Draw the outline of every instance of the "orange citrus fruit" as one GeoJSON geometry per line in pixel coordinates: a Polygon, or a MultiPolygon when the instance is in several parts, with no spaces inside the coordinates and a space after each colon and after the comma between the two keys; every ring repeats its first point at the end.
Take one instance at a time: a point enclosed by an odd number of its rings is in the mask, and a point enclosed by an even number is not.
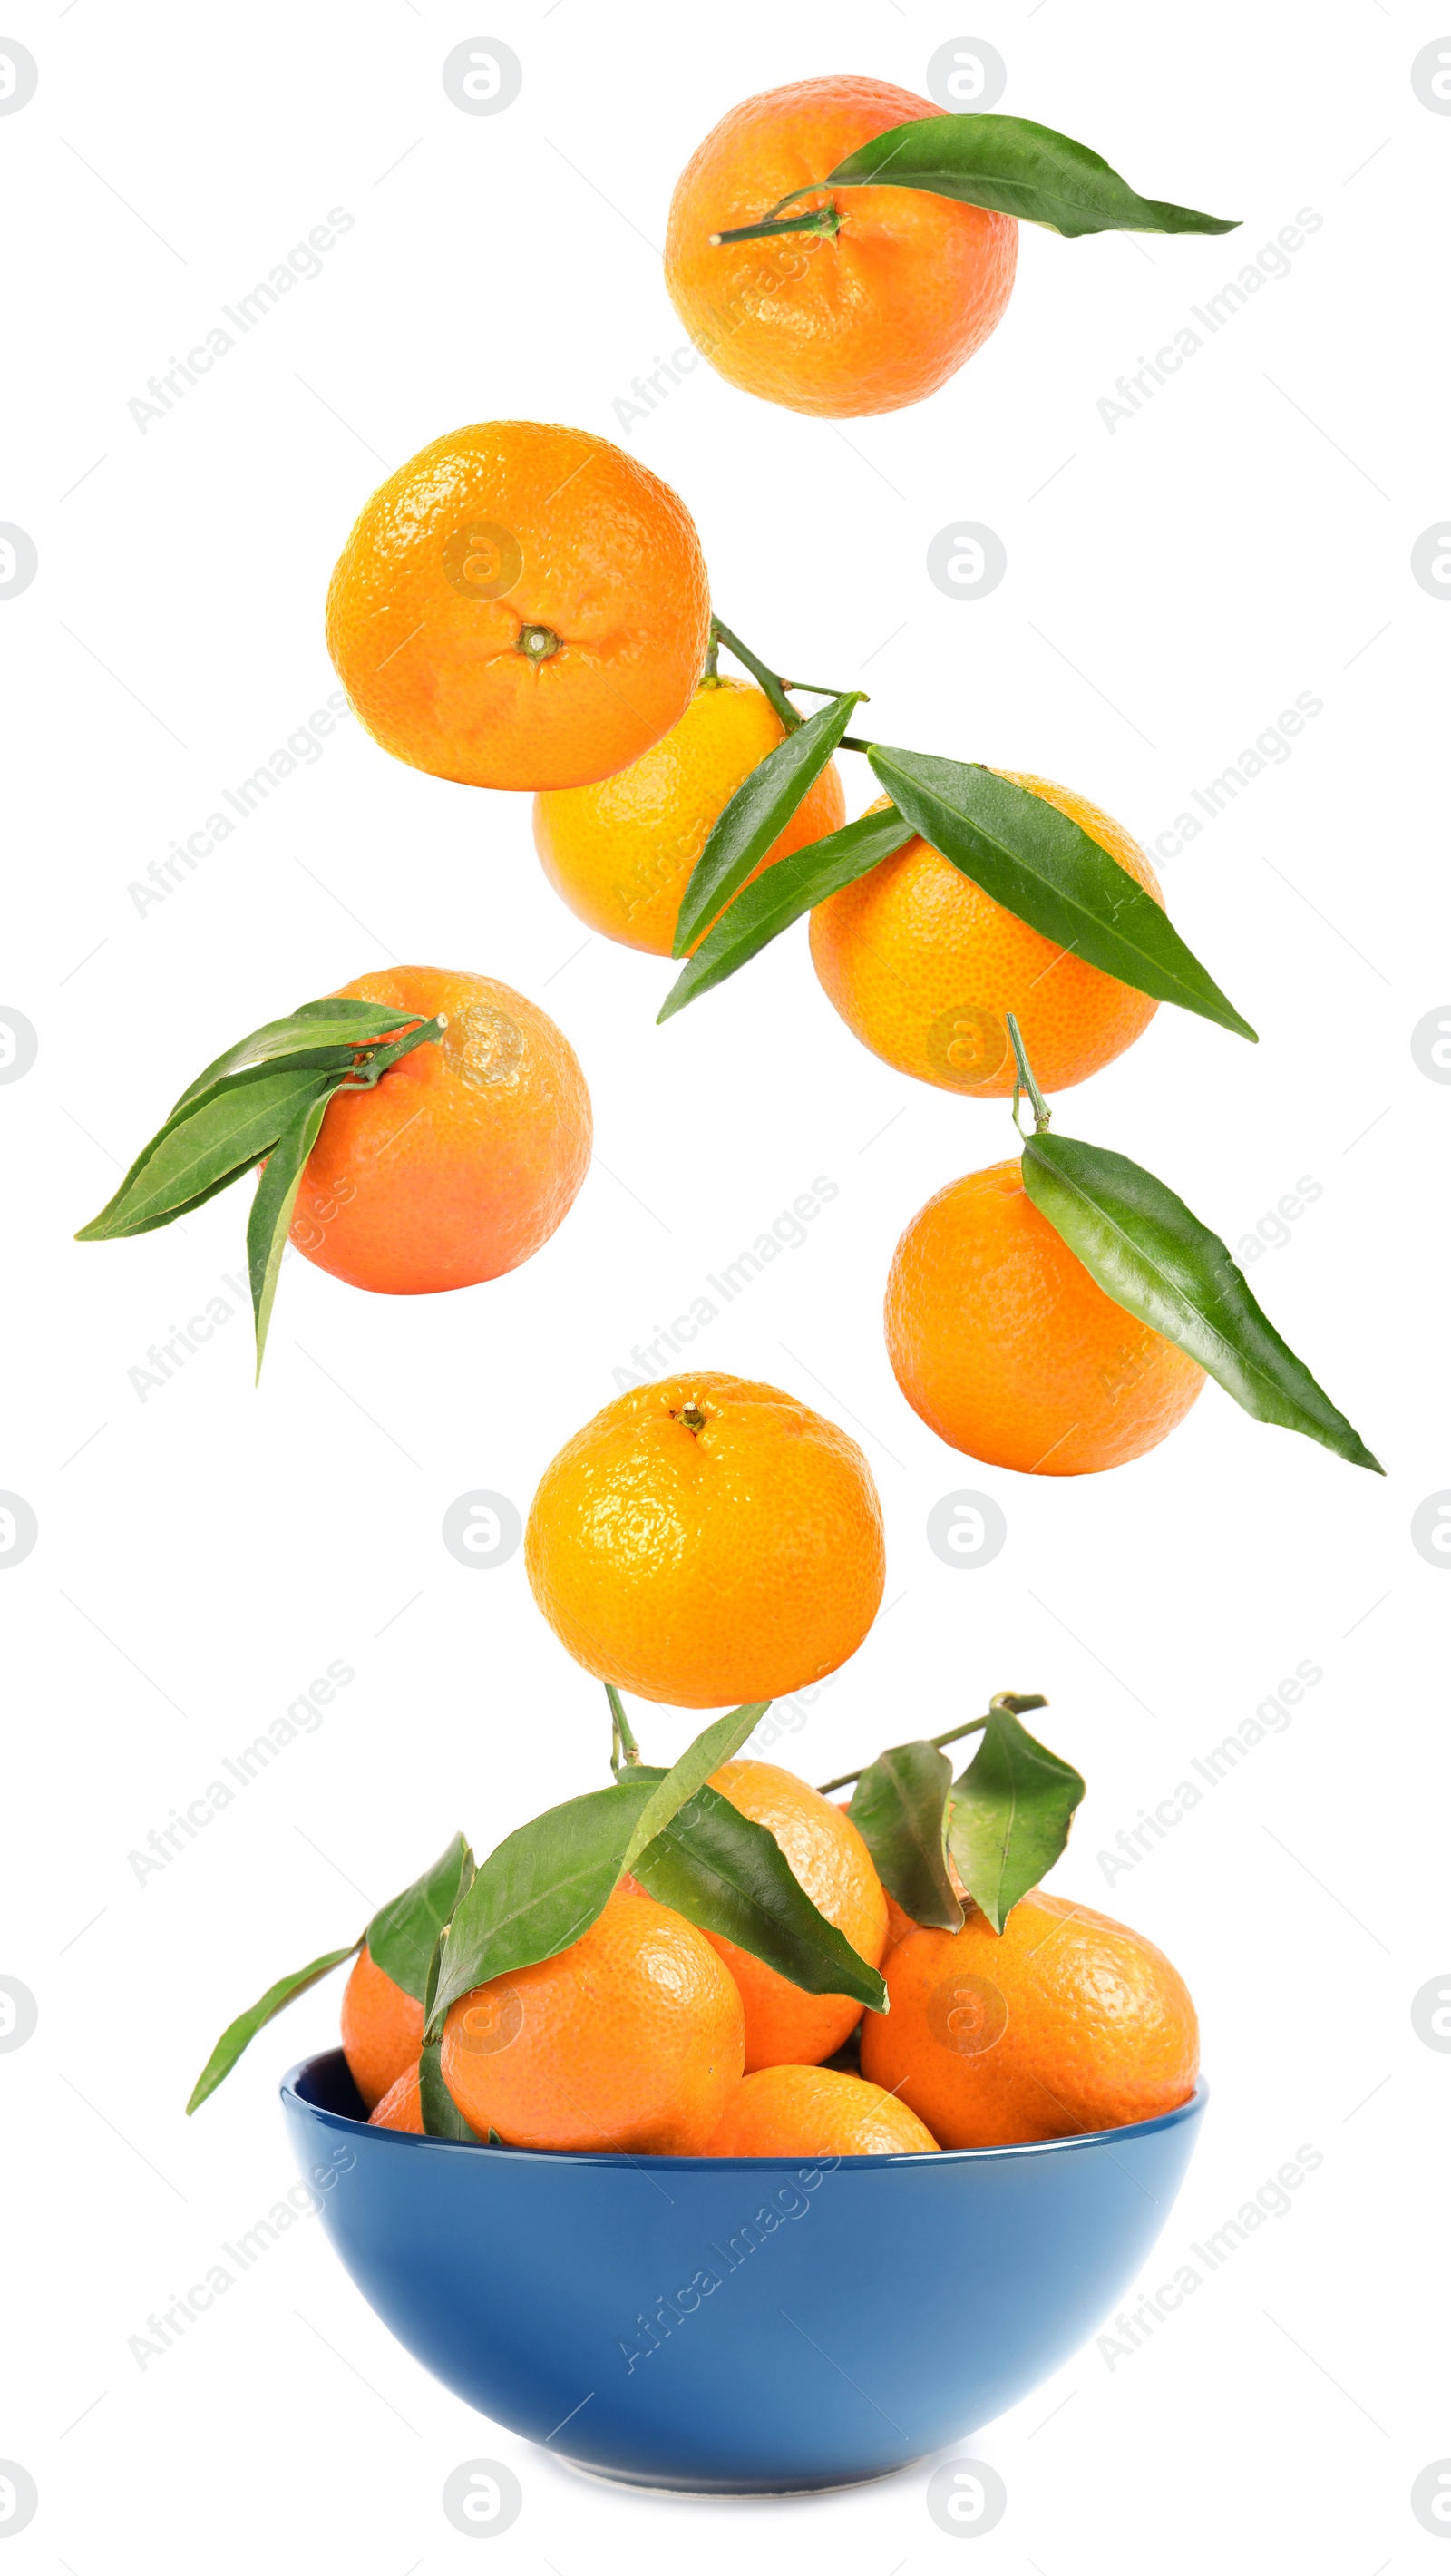
{"type": "Polygon", "coordinates": [[[482,2138],[491,2126],[507,2144],[532,2148],[670,2155],[697,2155],[714,2130],[743,2070],[743,2018],[739,1992],[704,1936],[684,1918],[645,1895],[617,1890],[581,1939],[551,1958],[482,1985],[454,2003],[447,2017],[440,2055],[442,2076],[459,2109],[482,2138]]]}
{"type": "Polygon", "coordinates": [[[1126,1311],[1105,1293],[1028,1195],[1015,1159],[967,1175],[941,1189],[912,1219],[896,1248],[886,1294],[886,1341],[898,1386],[919,1417],[949,1445],[985,1463],[1029,1473],[1077,1475],[1119,1466],[1155,1447],[1182,1420],[1204,1385],[1204,1371],[1192,1357],[1126,1311]]]}
{"type": "MultiPolygon", "coordinates": [[[[703,679],[678,723],[628,768],[595,785],[540,793],[534,801],[534,841],[550,883],[581,920],[610,938],[657,955],[670,956],[682,896],[716,819],[747,776],[785,737],[784,727],[763,691],[732,678],[703,679]]],[[[838,770],[829,762],[754,872],[842,827],[846,802],[838,770]]]]}
{"type": "MultiPolygon", "coordinates": [[[[818,980],[854,1035],[894,1068],[937,1086],[981,1098],[1005,1097],[1012,1092],[1016,1069],[1005,1016],[1015,1014],[1037,1082],[1046,1093],[1072,1087],[1116,1058],[1141,1035],[1158,1009],[1155,1000],[1059,947],[998,904],[919,836],[813,910],[809,942],[818,980]]],[[[1162,905],[1159,883],[1144,852],[1123,828],[1083,796],[1036,776],[1004,770],[996,773],[1053,806],[1074,821],[1162,905]]]]}
{"type": "Polygon", "coordinates": [[[425,2135],[421,2106],[419,2067],[415,2060],[397,2079],[369,2114],[369,2124],[425,2135]]]}
{"type": "Polygon", "coordinates": [[[1151,1941],[1108,1917],[1039,1889],[1015,1904],[999,1936],[975,1906],[958,1934],[916,1928],[895,1946],[884,1967],[891,2010],[863,2017],[862,2072],[909,2104],[943,2147],[981,2147],[1081,2134],[1149,2119],[1176,2107],[1192,2094],[1198,2068],[1198,2025],[1191,1997],[1175,1969],[1151,1941]]]}
{"type": "MultiPolygon", "coordinates": [[[[712,1777],[710,1785],[775,1837],[793,1873],[818,1909],[872,1967],[879,1966],[887,1939],[887,1900],[864,1840],[845,1812],[785,1768],[748,1757],[727,1762],[712,1777]]],[[[841,1994],[812,1995],[719,1934],[706,1934],[739,1986],[745,2007],[745,2062],[747,2072],[785,2064],[813,2065],[836,2052],[862,2015],[861,2002],[841,1994]]]]}
{"type": "Polygon", "coordinates": [[[908,2106],[874,2083],[816,2065],[778,2064],[747,2075],[729,2101],[725,2115],[704,2152],[715,2157],[876,2155],[936,2152],[937,2140],[908,2106]]]}
{"type": "Polygon", "coordinates": [[[316,1265],[355,1286],[392,1294],[430,1293],[492,1279],[520,1265],[551,1236],[573,1203],[589,1165],[592,1140],[591,1102],[578,1061],[559,1029],[537,1005],[490,977],[427,968],[397,967],[366,975],[340,988],[340,993],[449,1022],[439,1041],[422,1044],[389,1068],[373,1087],[334,1093],[299,1188],[290,1239],[316,1265]]]}
{"type": "Polygon", "coordinates": [[[568,1441],[544,1472],[531,1506],[524,1547],[535,1600],[569,1652],[588,1672],[648,1699],[692,1709],[779,1698],[836,1670],[859,1647],[881,1603],[885,1565],[880,1505],[868,1465],[856,1443],[832,1423],[773,1386],[712,1371],[664,1379],[620,1394],[568,1441]]]}
{"type": "Polygon", "coordinates": [[[473,425],[440,437],[388,477],[364,506],[333,572],[327,606],[327,645],[355,712],[382,747],[415,767],[463,784],[517,789],[573,787],[605,776],[635,759],[682,715],[703,666],[710,628],[707,576],[694,523],[675,492],[622,449],[586,431],[522,420],[473,425]]]}
{"type": "Polygon", "coordinates": [[[365,1943],[360,1951],[345,1986],[341,2004],[341,2039],[349,2070],[369,2113],[408,2068],[416,2066],[423,2035],[423,2006],[375,1964],[365,1943]]]}
{"type": "Polygon", "coordinates": [[[799,82],[750,98],[729,112],[699,146],[677,183],[670,212],[665,258],[666,284],[691,340],[731,384],[796,410],[835,418],[884,412],[917,402],[947,380],[995,329],[1011,294],[1018,252],[1016,219],[908,187],[811,187],[860,146],[892,128],[940,113],[929,100],[876,79],[834,75],[799,82]],[[782,214],[819,213],[822,228],[718,245],[712,236],[763,220],[789,192],[807,188],[782,214]]]}

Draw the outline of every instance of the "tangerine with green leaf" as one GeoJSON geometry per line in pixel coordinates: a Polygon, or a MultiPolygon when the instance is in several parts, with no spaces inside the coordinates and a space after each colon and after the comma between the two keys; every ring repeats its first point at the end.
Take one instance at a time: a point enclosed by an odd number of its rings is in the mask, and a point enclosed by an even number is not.
{"type": "MultiPolygon", "coordinates": [[[[757,1759],[741,1758],[726,1762],[709,1783],[739,1811],[771,1832],[795,1876],[821,1914],[842,1933],[871,1968],[879,1966],[888,1942],[888,1901],[864,1840],[846,1813],[785,1768],[757,1759]]],[[[862,2004],[848,1995],[811,1994],[723,1935],[706,1934],[735,1977],[745,2007],[745,2063],[747,2074],[772,2066],[818,2064],[840,2048],[861,2016],[862,2004]]]]}
{"type": "MultiPolygon", "coordinates": [[[[704,677],[680,720],[633,764],[598,784],[536,794],[533,813],[534,843],[550,883],[583,922],[611,939],[658,956],[671,956],[682,895],[718,816],[750,773],[786,738],[783,722],[763,691],[731,677],[704,677]]],[[[838,829],[845,819],[844,792],[836,766],[828,763],[753,873],[757,876],[789,853],[838,829]]]]}
{"type": "Polygon", "coordinates": [[[743,2074],[744,2016],[738,1988],[704,1935],[680,1915],[644,1894],[616,1891],[582,1937],[552,1956],[480,1985],[453,2003],[446,2018],[439,2062],[445,2086],[480,2139],[491,2129],[508,2145],[582,2152],[683,2155],[702,2152],[743,2074]]]}
{"type": "MultiPolygon", "coordinates": [[[[1081,1083],[1123,1053],[1147,1028],[1158,1006],[1151,996],[1078,957],[997,903],[925,839],[917,837],[812,910],[810,952],[821,987],[855,1036],[885,1063],[938,1087],[983,1099],[1007,1097],[1014,1087],[1015,1065],[1006,1022],[1014,1013],[1043,1091],[1054,1092],[1081,1083]]],[[[1162,893],[1148,857],[1125,829],[1084,796],[1032,774],[1005,770],[996,773],[1076,822],[1162,908],[1162,893]]]]}
{"type": "Polygon", "coordinates": [[[802,80],[748,99],[729,111],[700,145],[677,182],[670,210],[665,255],[666,286],[691,339],[728,382],[770,401],[828,418],[875,414],[915,403],[946,381],[990,335],[1006,310],[1016,271],[1018,226],[1013,216],[898,187],[811,188],[859,146],[906,122],[937,117],[933,102],[884,81],[851,75],[802,80]],[[717,236],[769,217],[779,201],[797,190],[792,216],[817,217],[817,226],[763,238],[721,242],[717,236]]]}
{"type": "Polygon", "coordinates": [[[355,1286],[393,1295],[427,1294],[491,1280],[517,1267],[547,1242],[573,1204],[591,1162],[592,1114],[585,1079],[569,1042],[541,1007],[486,975],[397,966],[359,977],[341,992],[445,1022],[437,1043],[416,1048],[370,1089],[340,1090],[331,1098],[298,1191],[290,1238],[312,1263],[355,1286]]]}
{"type": "Polygon", "coordinates": [[[424,2030],[423,2005],[376,1965],[364,1941],[345,1987],[341,2004],[341,2038],[350,2073],[370,2114],[410,2067],[416,2068],[424,2030]]]}
{"type": "Polygon", "coordinates": [[[970,1173],[937,1192],[913,1218],[897,1244],[888,1281],[885,1314],[887,1349],[898,1385],[915,1412],[945,1443],[984,1463],[1032,1474],[1075,1476],[1120,1466],[1156,1447],[1182,1420],[1202,1390],[1206,1373],[1187,1352],[1126,1311],[1105,1292],[1028,1195],[1018,1159],[970,1173]]]}

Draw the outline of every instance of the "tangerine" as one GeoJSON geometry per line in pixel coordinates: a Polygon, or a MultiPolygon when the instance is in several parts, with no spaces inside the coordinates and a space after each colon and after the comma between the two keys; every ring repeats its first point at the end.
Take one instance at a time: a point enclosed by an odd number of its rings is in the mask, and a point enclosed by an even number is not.
{"type": "Polygon", "coordinates": [[[554,1956],[481,1985],[452,2004],[439,2053],[442,2076],[459,2109],[482,2138],[491,2126],[506,2144],[543,2149],[672,2155],[701,2153],[743,2071],[743,2013],[738,1989],[703,1934],[679,1915],[645,1895],[617,1889],[581,1938],[554,1956]]]}
{"type": "Polygon", "coordinates": [[[362,2100],[370,2113],[411,2065],[416,2066],[423,2036],[423,2006],[375,1964],[365,1941],[352,1968],[341,1999],[341,2040],[348,2067],[362,2100]]]}
{"type": "Polygon", "coordinates": [[[355,713],[382,747],[419,769],[468,785],[518,789],[574,787],[606,776],[639,757],[685,710],[704,662],[710,629],[707,575],[694,523],[674,490],[616,445],[583,430],[524,421],[475,424],[438,438],[389,476],[365,504],[334,569],[327,601],[327,645],[355,713]]]}
{"type": "Polygon", "coordinates": [[[908,2106],[874,2083],[816,2065],[777,2064],[747,2075],[729,2101],[722,2121],[703,2152],[714,2157],[781,2156],[807,2158],[847,2155],[917,2154],[938,2151],[936,2138],[908,2106]]]}
{"type": "Polygon", "coordinates": [[[373,1086],[334,1092],[299,1187],[290,1239],[314,1264],[357,1287],[390,1294],[427,1294],[490,1280],[518,1266],[548,1240],[571,1207],[589,1167],[593,1130],[589,1094],[576,1057],[558,1027],[535,1003],[489,977],[429,968],[396,967],[365,975],[339,989],[342,994],[448,1021],[441,1037],[400,1058],[373,1086]]]}
{"type": "Polygon", "coordinates": [[[857,1444],[834,1424],[773,1386],[713,1371],[672,1377],[619,1394],[564,1445],[539,1480],[525,1531],[526,1565],[535,1600],[571,1655],[595,1676],[651,1700],[691,1709],[779,1698],[837,1669],[859,1647],[881,1603],[885,1566],[881,1511],[871,1472],[857,1444]]]}
{"type": "MultiPolygon", "coordinates": [[[[680,720],[636,762],[596,785],[540,793],[534,800],[534,842],[545,871],[556,891],[588,927],[626,945],[661,956],[671,955],[681,898],[715,822],[745,778],[785,739],[785,728],[763,691],[726,676],[703,679],[680,720]]],[[[753,873],[842,827],[846,800],[835,763],[828,763],[753,873]]]]}
{"type": "Polygon", "coordinates": [[[896,1247],[886,1294],[886,1340],[898,1386],[919,1417],[949,1445],[985,1463],[1030,1474],[1077,1475],[1119,1466],[1152,1450],[1182,1420],[1202,1389],[1205,1374],[1195,1359],[1111,1300],[1027,1194],[1017,1159],[973,1172],[941,1189],[913,1218],[896,1247]]]}
{"type": "MultiPolygon", "coordinates": [[[[1057,945],[997,903],[924,839],[917,837],[812,910],[810,926],[811,957],[823,989],[856,1038],[896,1069],[943,1088],[985,1099],[1011,1095],[1016,1062],[1005,1025],[1014,1013],[1039,1085],[1047,1093],[1074,1086],[1114,1060],[1144,1032],[1158,1007],[1155,1000],[1057,945]]],[[[1003,770],[997,774],[1051,805],[1081,827],[1161,906],[1161,891],[1149,860],[1125,829],[1082,795],[1031,774],[1003,770]]]]}
{"type": "Polygon", "coordinates": [[[913,188],[879,185],[828,189],[818,184],[854,150],[889,129],[940,113],[931,101],[874,78],[832,76],[801,81],[749,98],[730,111],[701,143],[677,182],[670,211],[665,256],[666,284],[691,340],[730,383],[786,407],[832,418],[886,412],[917,402],[947,380],[996,328],[1011,294],[1017,258],[1017,220],[913,188]],[[770,217],[779,200],[796,191],[790,217],[816,217],[816,224],[762,239],[719,243],[717,235],[770,217]]]}
{"type": "Polygon", "coordinates": [[[1037,1889],[1014,1905],[999,1936],[974,1905],[958,1934],[915,1928],[894,1947],[884,1966],[891,2010],[865,2016],[861,2050],[863,2073],[908,2103],[944,2148],[984,2147],[1089,2133],[1154,2118],[1188,2100],[1197,2078],[1199,2037],[1194,2006],[1183,1981],[1166,1957],[1142,1935],[1091,1909],[1037,1889]]]}
{"type": "MultiPolygon", "coordinates": [[[[888,1901],[863,1838],[844,1810],[784,1768],[748,1757],[726,1762],[712,1777],[709,1785],[773,1835],[797,1880],[816,1906],[873,1968],[879,1965],[887,1943],[888,1901]]],[[[745,2062],[747,2075],[768,2067],[817,2065],[840,2047],[863,2014],[860,2002],[848,1995],[811,1994],[723,1936],[706,1933],[740,1988],[745,2008],[745,2062]]]]}

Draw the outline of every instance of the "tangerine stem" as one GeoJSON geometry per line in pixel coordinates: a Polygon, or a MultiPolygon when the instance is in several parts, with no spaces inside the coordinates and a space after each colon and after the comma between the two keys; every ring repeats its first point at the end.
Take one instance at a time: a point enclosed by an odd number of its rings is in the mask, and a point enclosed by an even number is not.
{"type": "MultiPolygon", "coordinates": [[[[1046,1697],[1039,1694],[1000,1693],[994,1696],[989,1713],[961,1724],[927,1740],[937,1750],[973,1732],[983,1731],[990,1722],[992,1711],[1001,1708],[1014,1715],[1020,1715],[1049,1705],[1046,1697]]],[[[818,1794],[825,1795],[838,1788],[850,1785],[860,1779],[862,1770],[855,1770],[819,1785],[818,1794]]],[[[902,1747],[890,1747],[889,1751],[906,1749],[902,1747]]]]}
{"type": "Polygon", "coordinates": [[[617,1777],[622,1765],[639,1764],[641,1758],[639,1748],[625,1713],[620,1694],[614,1685],[606,1684],[607,1698],[611,1709],[612,1729],[611,1766],[617,1777]]]}
{"type": "MultiPolygon", "coordinates": [[[[722,621],[713,615],[711,625],[713,653],[722,642],[755,678],[789,734],[799,728],[804,720],[785,695],[789,688],[799,687],[811,694],[826,696],[843,696],[846,692],[803,683],[788,682],[758,659],[722,621]]],[[[847,734],[842,737],[838,748],[868,752],[872,746],[866,739],[847,734]]],[[[867,702],[867,693],[857,692],[860,702],[867,702]]]]}
{"type": "Polygon", "coordinates": [[[1035,1132],[1041,1132],[1051,1125],[1051,1113],[1031,1070],[1017,1020],[1011,1012],[1006,1017],[1006,1026],[1014,1051],[1017,1069],[1012,1098],[1012,1115],[1019,1134],[1023,1134],[1019,1113],[1020,1098],[1023,1090],[1027,1091],[1034,1113],[1035,1132]]]}

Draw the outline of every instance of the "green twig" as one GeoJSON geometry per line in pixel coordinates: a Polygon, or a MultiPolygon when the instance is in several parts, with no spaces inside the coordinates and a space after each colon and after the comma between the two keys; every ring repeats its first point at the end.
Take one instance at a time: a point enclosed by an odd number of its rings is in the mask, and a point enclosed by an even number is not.
{"type": "MultiPolygon", "coordinates": [[[[1013,1715],[1021,1715],[1048,1705],[1047,1697],[1037,1694],[994,1694],[989,1713],[965,1722],[926,1740],[938,1750],[971,1733],[983,1730],[989,1724],[992,1711],[1000,1708],[1013,1715]]],[[[862,1773],[859,1768],[819,1785],[818,1794],[824,1795],[860,1780],[862,1773]]],[[[888,1748],[889,1752],[906,1748],[899,1746],[888,1748]]]]}
{"type": "Polygon", "coordinates": [[[1012,1097],[1012,1115],[1019,1134],[1023,1133],[1019,1112],[1021,1093],[1026,1090],[1033,1108],[1035,1132],[1041,1132],[1051,1125],[1051,1112],[1033,1075],[1016,1018],[1011,1012],[1006,1017],[1006,1026],[1013,1048],[1017,1068],[1012,1097]]]}
{"type": "Polygon", "coordinates": [[[607,1698],[611,1709],[612,1728],[611,1767],[617,1777],[622,1766],[639,1764],[641,1758],[639,1748],[625,1713],[620,1694],[614,1685],[606,1684],[607,1698]]]}

